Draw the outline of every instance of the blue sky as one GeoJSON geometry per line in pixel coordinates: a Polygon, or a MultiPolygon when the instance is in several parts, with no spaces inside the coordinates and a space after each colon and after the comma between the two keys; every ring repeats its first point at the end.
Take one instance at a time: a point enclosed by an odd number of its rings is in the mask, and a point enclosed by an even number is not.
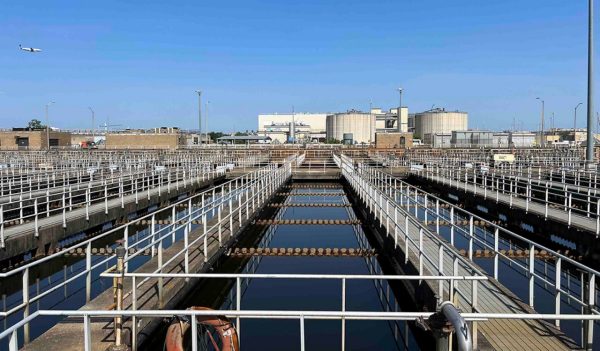
{"type": "Polygon", "coordinates": [[[368,108],[370,102],[385,109],[397,103],[397,86],[405,88],[403,102],[413,113],[435,106],[469,111],[471,128],[510,129],[515,118],[527,130],[539,126],[540,103],[534,99],[539,96],[546,100],[547,126],[554,111],[556,127],[572,127],[573,109],[578,102],[585,103],[578,111],[578,126],[584,127],[586,86],[587,0],[502,0],[340,1],[322,0],[288,1],[281,0],[189,1],[96,1],[92,2],[24,0],[3,2],[0,20],[0,127],[23,126],[31,118],[43,118],[46,102],[57,101],[50,109],[51,125],[64,128],[90,128],[89,105],[94,108],[98,120],[133,127],[176,126],[194,129],[197,125],[197,88],[203,89],[205,100],[210,100],[209,129],[226,131],[256,129],[257,113],[270,112],[303,111],[321,112],[368,108]],[[31,54],[18,50],[18,44],[43,48],[43,53],[31,54]]]}

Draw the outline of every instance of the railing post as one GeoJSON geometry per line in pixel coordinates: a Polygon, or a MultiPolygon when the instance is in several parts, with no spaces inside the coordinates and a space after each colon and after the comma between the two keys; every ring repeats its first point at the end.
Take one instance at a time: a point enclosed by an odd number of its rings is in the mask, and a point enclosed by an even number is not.
{"type": "Polygon", "coordinates": [[[88,303],[91,299],[91,292],[92,274],[91,276],[92,270],[92,254],[91,250],[92,246],[91,244],[91,240],[87,243],[86,248],[86,303],[88,303]]]}
{"type": "Polygon", "coordinates": [[[197,334],[198,336],[197,329],[197,321],[196,316],[192,315],[190,316],[191,324],[191,334],[190,332],[192,339],[192,351],[197,351],[198,349],[198,341],[197,334]]]}
{"type": "Polygon", "coordinates": [[[419,248],[418,246],[419,254],[419,275],[423,275],[423,263],[424,265],[423,258],[423,229],[421,228],[419,228],[419,244],[418,242],[419,248]]]}
{"type": "Polygon", "coordinates": [[[472,261],[473,259],[473,252],[474,232],[474,220],[473,215],[470,215],[469,224],[469,237],[468,254],[469,260],[472,261]]]}
{"type": "MultiPolygon", "coordinates": [[[[584,283],[582,282],[585,286],[584,302],[586,303],[584,310],[586,315],[592,315],[595,304],[596,289],[595,284],[595,274],[590,271],[588,280],[584,283]]],[[[594,332],[594,320],[589,320],[582,322],[584,323],[584,327],[583,331],[584,335],[584,348],[587,350],[593,350],[594,332]]]]}
{"type": "Polygon", "coordinates": [[[455,237],[454,212],[454,206],[450,204],[450,242],[453,247],[455,242],[454,237],[455,237]]]}
{"type": "Polygon", "coordinates": [[[530,246],[528,262],[529,277],[529,304],[533,309],[534,305],[534,299],[535,279],[535,275],[534,277],[535,269],[535,247],[532,243],[530,246]]]}
{"type": "MultiPolygon", "coordinates": [[[[478,280],[472,280],[472,313],[476,313],[477,312],[478,302],[478,280]]],[[[471,332],[473,345],[472,346],[473,350],[478,350],[478,324],[477,320],[472,322],[472,327],[471,332]]]]}
{"type": "MultiPolygon", "coordinates": [[[[237,312],[241,311],[241,278],[237,276],[236,281],[236,310],[237,312]]],[[[241,319],[240,320],[239,314],[236,318],[236,326],[238,337],[238,339],[241,339],[241,327],[240,323],[241,319]]],[[[240,343],[241,345],[241,340],[240,343]]]]}
{"type": "Polygon", "coordinates": [[[35,237],[38,237],[39,235],[38,216],[38,200],[37,197],[34,201],[34,221],[35,233],[35,237]]]}
{"type": "MultiPolygon", "coordinates": [[[[561,286],[562,270],[561,265],[562,267],[562,259],[559,255],[556,260],[555,267],[555,314],[559,315],[561,310],[561,286]]],[[[560,318],[555,321],[555,327],[560,327],[560,318]]]]}
{"type": "MultiPolygon", "coordinates": [[[[123,311],[123,290],[124,268],[124,261],[125,255],[127,250],[122,246],[118,246],[116,249],[116,254],[117,260],[116,271],[119,275],[116,279],[116,289],[115,299],[116,311],[123,311]]],[[[115,343],[108,348],[112,351],[123,350],[127,350],[127,346],[123,342],[122,338],[123,324],[123,315],[118,315],[114,317],[114,323],[115,343]]]]}
{"type": "MultiPolygon", "coordinates": [[[[438,247],[438,275],[440,276],[444,276],[443,267],[443,262],[444,254],[443,245],[440,243],[438,247]]],[[[438,284],[438,306],[444,299],[444,294],[443,296],[444,288],[444,281],[439,279],[438,284]]]]}
{"type": "MultiPolygon", "coordinates": [[[[27,318],[29,315],[29,310],[30,306],[29,302],[30,298],[29,293],[29,268],[25,268],[22,274],[22,297],[24,306],[23,309],[23,319],[27,318]]],[[[27,322],[23,327],[24,342],[25,344],[29,343],[30,339],[30,326],[27,322]]]]}
{"type": "MultiPolygon", "coordinates": [[[[346,278],[342,278],[342,296],[341,311],[344,312],[346,311],[346,278]]],[[[345,349],[345,337],[346,321],[344,317],[342,317],[341,322],[341,350],[344,351],[345,349]]]]}
{"type": "Polygon", "coordinates": [[[497,226],[494,231],[494,279],[498,280],[499,262],[499,229],[497,226]]]}
{"type": "Polygon", "coordinates": [[[0,248],[4,248],[5,247],[4,228],[4,216],[3,205],[0,205],[0,248]]]}

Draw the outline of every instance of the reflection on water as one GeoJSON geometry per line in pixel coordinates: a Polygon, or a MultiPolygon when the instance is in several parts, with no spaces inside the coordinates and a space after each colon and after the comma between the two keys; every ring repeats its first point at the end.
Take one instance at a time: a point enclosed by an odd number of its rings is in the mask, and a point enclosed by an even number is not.
{"type": "MultiPolygon", "coordinates": [[[[287,310],[340,311],[342,302],[342,284],[340,280],[254,279],[243,282],[241,305],[243,310],[287,310]]],[[[356,248],[368,245],[361,228],[348,225],[279,225],[270,227],[258,246],[277,248],[356,248]]],[[[376,259],[357,257],[275,257],[267,256],[260,258],[254,257],[247,262],[242,271],[260,273],[317,274],[368,274],[381,271],[376,259]]],[[[413,336],[403,322],[373,321],[346,321],[345,350],[387,350],[402,349],[419,350],[413,336]]],[[[289,350],[300,349],[300,325],[298,320],[242,319],[240,327],[241,346],[246,350],[289,350]]],[[[346,284],[346,311],[384,311],[387,304],[391,311],[398,308],[392,293],[385,294],[387,282],[363,280],[348,280],[346,284]]],[[[308,350],[324,350],[341,349],[341,320],[305,320],[305,345],[308,350]]],[[[280,210],[278,216],[283,219],[349,219],[351,208],[337,207],[321,208],[301,207],[287,207],[280,210]]],[[[292,203],[341,202],[348,201],[339,189],[326,191],[340,193],[340,196],[290,196],[287,201],[292,203]]],[[[232,287],[219,309],[235,309],[235,287],[232,287]]],[[[312,193],[325,190],[318,188],[293,189],[293,192],[312,193]]],[[[194,304],[203,300],[199,295],[186,303],[194,304]]],[[[228,261],[241,259],[231,257],[228,261]]],[[[225,263],[223,267],[232,267],[225,263]]]]}

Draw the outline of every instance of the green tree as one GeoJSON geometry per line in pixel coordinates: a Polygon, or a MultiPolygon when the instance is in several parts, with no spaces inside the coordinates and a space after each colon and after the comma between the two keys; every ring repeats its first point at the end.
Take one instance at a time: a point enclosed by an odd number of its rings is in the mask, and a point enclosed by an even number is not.
{"type": "Polygon", "coordinates": [[[218,138],[219,138],[225,135],[221,132],[209,132],[209,137],[210,135],[211,140],[216,142],[218,138]]]}
{"type": "Polygon", "coordinates": [[[28,122],[27,128],[32,129],[42,129],[46,128],[46,126],[42,124],[40,120],[36,119],[32,119],[32,120],[28,122]]]}

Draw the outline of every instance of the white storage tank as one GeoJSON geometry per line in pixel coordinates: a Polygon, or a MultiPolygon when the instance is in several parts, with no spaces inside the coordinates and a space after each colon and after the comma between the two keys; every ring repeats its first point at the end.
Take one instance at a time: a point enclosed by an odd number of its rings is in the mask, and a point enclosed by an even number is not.
{"type": "Polygon", "coordinates": [[[454,131],[463,131],[468,130],[468,114],[465,112],[456,111],[452,112],[439,108],[415,114],[415,133],[423,140],[426,134],[451,133],[454,131]]]}
{"type": "Polygon", "coordinates": [[[344,134],[351,134],[354,142],[359,144],[366,143],[370,143],[374,142],[376,129],[375,122],[375,115],[373,114],[353,110],[347,112],[328,115],[326,121],[326,129],[327,139],[342,141],[346,138],[344,134]]]}

